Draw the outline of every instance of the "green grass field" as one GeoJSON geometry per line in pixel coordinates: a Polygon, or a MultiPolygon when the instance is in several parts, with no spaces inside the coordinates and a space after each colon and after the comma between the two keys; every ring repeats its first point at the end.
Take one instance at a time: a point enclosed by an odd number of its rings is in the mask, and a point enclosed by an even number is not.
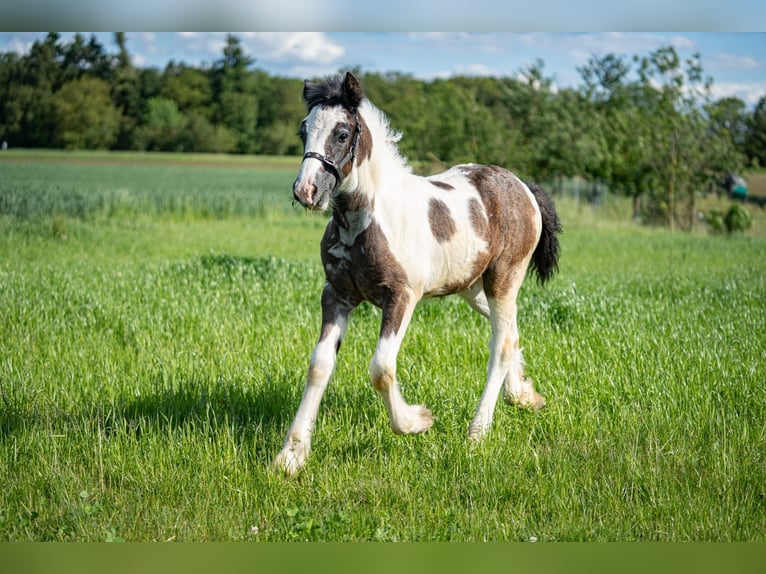
{"type": "Polygon", "coordinates": [[[464,435],[484,384],[490,326],[455,298],[424,302],[417,310],[399,358],[399,374],[406,399],[430,406],[437,422],[424,436],[393,436],[383,405],[368,383],[367,368],[374,349],[380,313],[369,305],[357,310],[340,354],[338,368],[320,410],[312,456],[304,472],[288,481],[269,470],[300,400],[308,360],[319,331],[322,272],[317,249],[326,217],[307,215],[289,202],[296,160],[281,160],[17,152],[0,157],[0,485],[0,540],[156,541],[217,540],[280,541],[300,540],[501,541],[663,540],[766,541],[766,237],[763,213],[753,211],[754,227],[746,236],[671,233],[630,224],[628,203],[612,198],[598,212],[564,197],[556,200],[565,227],[560,273],[545,289],[528,280],[520,295],[520,330],[528,371],[549,403],[539,414],[516,410],[499,402],[491,435],[477,447],[468,446],[464,435]]]}

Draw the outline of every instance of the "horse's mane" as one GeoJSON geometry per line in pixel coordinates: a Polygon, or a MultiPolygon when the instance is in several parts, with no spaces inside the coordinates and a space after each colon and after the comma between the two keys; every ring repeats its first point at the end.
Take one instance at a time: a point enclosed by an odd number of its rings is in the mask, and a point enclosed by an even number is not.
{"type": "Polygon", "coordinates": [[[392,166],[409,172],[411,169],[406,159],[401,153],[398,144],[402,136],[402,133],[391,128],[387,116],[369,100],[365,98],[360,106],[360,113],[364,119],[371,133],[374,145],[382,143],[385,145],[376,147],[373,149],[378,149],[382,146],[386,151],[386,160],[392,162],[392,166]]]}
{"type": "Polygon", "coordinates": [[[343,95],[343,78],[339,75],[326,77],[323,81],[316,83],[306,83],[304,89],[303,95],[307,108],[309,111],[318,105],[326,105],[333,106],[346,104],[343,95]]]}

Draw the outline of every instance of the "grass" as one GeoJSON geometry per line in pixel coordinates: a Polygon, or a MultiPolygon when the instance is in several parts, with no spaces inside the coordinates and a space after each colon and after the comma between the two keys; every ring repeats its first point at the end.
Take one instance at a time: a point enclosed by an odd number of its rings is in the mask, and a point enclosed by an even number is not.
{"type": "Polygon", "coordinates": [[[615,199],[596,212],[563,198],[557,202],[565,226],[560,274],[544,289],[528,281],[522,290],[520,328],[528,369],[549,405],[536,415],[499,405],[491,435],[477,447],[468,447],[464,434],[484,383],[489,326],[457,299],[432,300],[419,306],[400,355],[399,374],[405,398],[429,405],[436,417],[434,428],[423,436],[397,437],[389,430],[385,410],[366,379],[381,313],[367,305],[355,312],[335,376],[322,404],[309,465],[295,480],[283,480],[268,469],[300,400],[307,363],[319,328],[322,277],[317,248],[325,219],[293,209],[289,202],[291,169],[245,169],[202,162],[181,166],[136,158],[122,162],[64,161],[59,157],[0,161],[0,365],[0,540],[504,540],[670,540],[763,541],[766,536],[766,400],[762,391],[766,366],[765,241],[759,213],[749,236],[719,237],[640,228],[626,222],[630,207],[615,199]]]}

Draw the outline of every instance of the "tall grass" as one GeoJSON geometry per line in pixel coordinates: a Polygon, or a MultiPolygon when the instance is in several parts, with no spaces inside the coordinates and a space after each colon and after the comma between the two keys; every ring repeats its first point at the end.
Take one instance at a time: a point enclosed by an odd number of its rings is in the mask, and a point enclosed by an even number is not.
{"type": "Polygon", "coordinates": [[[466,444],[465,431],[482,389],[488,354],[489,325],[457,299],[433,300],[419,306],[400,355],[399,375],[406,398],[429,405],[437,420],[426,435],[404,438],[390,433],[384,407],[368,383],[367,366],[375,346],[380,312],[367,304],[355,312],[317,422],[312,458],[297,479],[287,481],[268,470],[300,399],[308,359],[319,330],[322,273],[317,254],[324,218],[308,217],[289,207],[290,172],[171,166],[41,165],[29,169],[1,163],[0,194],[13,204],[27,189],[78,191],[85,204],[124,185],[139,198],[129,210],[86,209],[83,216],[42,207],[31,213],[4,211],[0,225],[0,540],[764,540],[766,519],[766,400],[762,389],[766,367],[765,240],[748,236],[726,238],[640,229],[612,216],[621,206],[594,211],[566,199],[558,202],[565,226],[560,274],[544,289],[528,280],[520,296],[520,328],[528,372],[549,401],[546,410],[534,414],[499,405],[490,437],[475,448],[466,444]],[[191,211],[157,207],[155,196],[187,197],[195,197],[191,211]],[[216,199],[246,206],[218,214],[204,205],[216,199]]]}
{"type": "Polygon", "coordinates": [[[88,220],[118,217],[156,216],[182,218],[225,218],[233,216],[262,216],[275,210],[284,212],[290,209],[290,174],[283,169],[259,170],[243,167],[215,168],[215,164],[181,165],[114,163],[105,165],[51,162],[37,162],[0,163],[5,184],[0,187],[0,214],[23,219],[58,216],[88,220]]]}

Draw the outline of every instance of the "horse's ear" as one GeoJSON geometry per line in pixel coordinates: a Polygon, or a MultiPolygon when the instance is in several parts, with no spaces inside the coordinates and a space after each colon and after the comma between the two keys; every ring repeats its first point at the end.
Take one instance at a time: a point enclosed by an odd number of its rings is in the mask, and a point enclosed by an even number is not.
{"type": "Polygon", "coordinates": [[[307,102],[309,93],[312,87],[312,85],[307,78],[306,80],[304,80],[303,92],[302,93],[304,101],[307,102]]]}
{"type": "Polygon", "coordinates": [[[364,97],[362,89],[356,77],[350,72],[346,72],[343,82],[343,99],[346,106],[353,110],[357,109],[364,97]]]}

